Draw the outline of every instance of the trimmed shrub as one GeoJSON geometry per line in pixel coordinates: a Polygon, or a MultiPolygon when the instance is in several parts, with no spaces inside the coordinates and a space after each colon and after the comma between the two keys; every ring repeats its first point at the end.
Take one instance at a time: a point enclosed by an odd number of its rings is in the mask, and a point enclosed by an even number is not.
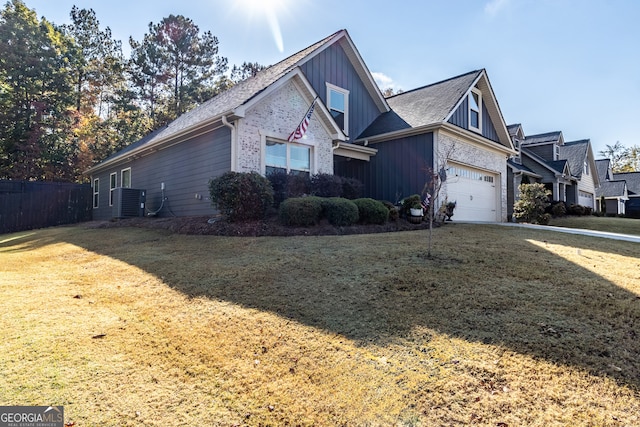
{"type": "Polygon", "coordinates": [[[354,178],[345,178],[341,178],[342,182],[342,197],[353,200],[360,198],[362,193],[363,185],[360,181],[354,178]]]}
{"type": "Polygon", "coordinates": [[[352,225],[358,222],[359,218],[358,208],[354,202],[347,199],[336,197],[332,197],[330,198],[326,198],[322,200],[323,216],[326,217],[330,224],[337,226],[347,226],[352,225]]]}
{"type": "Polygon", "coordinates": [[[277,208],[286,199],[294,197],[301,197],[310,193],[310,180],[308,176],[300,174],[288,173],[282,171],[278,171],[267,176],[267,177],[271,184],[274,192],[274,206],[277,208]]]}
{"type": "Polygon", "coordinates": [[[320,197],[342,197],[342,179],[338,176],[330,174],[316,174],[311,177],[311,194],[320,197]]]}
{"type": "Polygon", "coordinates": [[[567,211],[565,202],[560,201],[558,202],[554,202],[551,206],[551,214],[555,217],[562,217],[566,215],[567,211]]]}
{"type": "Polygon", "coordinates": [[[550,221],[552,216],[548,213],[544,213],[537,218],[537,223],[541,225],[548,225],[550,221]]]}
{"type": "Polygon", "coordinates": [[[321,217],[323,209],[322,199],[315,197],[301,197],[297,198],[290,198],[285,200],[280,204],[279,211],[279,219],[282,224],[289,226],[311,226],[317,224],[321,217]]]}
{"type": "Polygon", "coordinates": [[[569,215],[573,215],[580,216],[585,215],[585,207],[581,205],[577,204],[572,204],[568,207],[567,211],[569,215]]]}
{"type": "Polygon", "coordinates": [[[392,203],[388,201],[382,201],[383,205],[387,208],[389,212],[388,216],[389,220],[393,221],[397,221],[399,219],[400,213],[400,212],[397,206],[396,206],[392,203]]]}
{"type": "Polygon", "coordinates": [[[268,179],[255,172],[248,173],[228,172],[209,181],[209,187],[212,205],[218,209],[232,221],[255,220],[264,218],[267,211],[273,204],[273,190],[271,184],[268,179]]]}
{"type": "Polygon", "coordinates": [[[383,224],[388,220],[389,214],[389,210],[382,202],[369,198],[361,198],[353,200],[358,209],[359,217],[359,221],[364,224],[383,224]]]}

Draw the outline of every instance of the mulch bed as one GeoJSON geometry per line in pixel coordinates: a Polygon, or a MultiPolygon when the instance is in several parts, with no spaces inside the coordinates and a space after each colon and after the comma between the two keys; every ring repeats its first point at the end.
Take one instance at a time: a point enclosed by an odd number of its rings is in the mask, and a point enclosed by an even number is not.
{"type": "MultiPolygon", "coordinates": [[[[130,218],[107,221],[94,221],[86,225],[92,228],[134,227],[157,229],[164,229],[178,234],[195,235],[244,236],[284,236],[307,235],[311,236],[328,235],[339,235],[366,234],[428,229],[430,224],[425,221],[418,224],[413,224],[403,218],[380,225],[367,225],[361,224],[341,227],[333,226],[325,220],[312,227],[292,227],[281,225],[275,217],[260,221],[230,222],[222,217],[197,216],[193,217],[141,218],[130,218]]],[[[440,225],[434,222],[434,228],[440,225]]]]}

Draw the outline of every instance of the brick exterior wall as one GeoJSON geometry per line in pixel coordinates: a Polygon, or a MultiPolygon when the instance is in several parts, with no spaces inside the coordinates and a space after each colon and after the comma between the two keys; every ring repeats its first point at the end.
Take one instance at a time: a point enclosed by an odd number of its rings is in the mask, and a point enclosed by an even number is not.
{"type": "MultiPolygon", "coordinates": [[[[482,148],[452,135],[442,132],[438,132],[436,149],[438,157],[445,157],[448,153],[450,159],[470,166],[494,172],[497,176],[499,184],[501,212],[500,219],[502,222],[506,222],[508,213],[507,206],[507,172],[506,155],[501,153],[482,148]]],[[[446,182],[442,190],[442,194],[446,194],[446,182]]],[[[440,164],[443,160],[437,160],[435,164],[440,164]]]]}
{"type": "MultiPolygon", "coordinates": [[[[266,137],[273,138],[286,141],[291,132],[297,127],[307,112],[310,105],[300,94],[294,82],[291,80],[248,110],[244,118],[239,121],[237,132],[237,172],[248,172],[255,171],[264,175],[264,154],[266,137]]],[[[311,173],[333,173],[332,139],[320,121],[318,115],[320,110],[316,107],[305,136],[299,143],[312,146],[311,173]]]]}

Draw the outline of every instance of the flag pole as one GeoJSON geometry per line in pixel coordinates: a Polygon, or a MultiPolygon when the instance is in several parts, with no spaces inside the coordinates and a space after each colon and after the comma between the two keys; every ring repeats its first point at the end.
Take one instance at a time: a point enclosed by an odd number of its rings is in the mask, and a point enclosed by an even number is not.
{"type": "Polygon", "coordinates": [[[291,142],[296,138],[292,138],[296,132],[302,125],[305,120],[309,114],[309,112],[313,107],[320,95],[316,95],[310,106],[297,127],[295,129],[290,135],[288,140],[291,142]]]}

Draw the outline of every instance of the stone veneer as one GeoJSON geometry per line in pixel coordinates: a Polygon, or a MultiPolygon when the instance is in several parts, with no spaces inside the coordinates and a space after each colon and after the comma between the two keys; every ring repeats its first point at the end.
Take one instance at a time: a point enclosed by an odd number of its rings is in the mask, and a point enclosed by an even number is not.
{"type": "MultiPolygon", "coordinates": [[[[472,143],[463,141],[463,140],[441,131],[442,132],[438,132],[436,150],[438,158],[448,155],[450,160],[459,162],[462,164],[494,172],[498,175],[500,184],[501,214],[500,219],[503,223],[507,221],[507,159],[506,155],[502,153],[477,146],[472,143]]],[[[446,182],[442,189],[446,195],[446,182]]],[[[440,164],[438,160],[436,164],[440,164]]]]}
{"type": "MultiPolygon", "coordinates": [[[[285,141],[300,123],[307,112],[310,105],[301,95],[294,81],[290,80],[281,87],[277,89],[248,110],[244,118],[239,121],[237,132],[236,171],[241,172],[248,172],[255,171],[264,175],[264,158],[265,138],[269,137],[285,141]]],[[[332,139],[318,117],[320,110],[316,107],[305,135],[298,143],[312,146],[311,174],[322,173],[333,173],[332,139]]]]}

